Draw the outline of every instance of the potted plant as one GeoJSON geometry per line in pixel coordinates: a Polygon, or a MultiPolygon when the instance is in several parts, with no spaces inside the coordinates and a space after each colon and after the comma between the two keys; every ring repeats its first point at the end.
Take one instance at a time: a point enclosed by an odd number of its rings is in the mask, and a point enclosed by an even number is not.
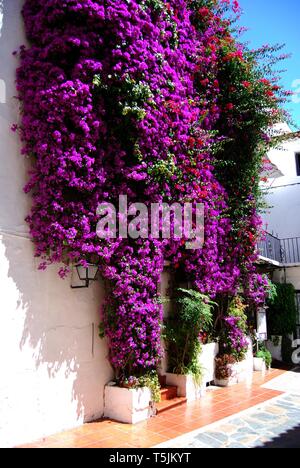
{"type": "Polygon", "coordinates": [[[178,296],[175,302],[176,306],[172,313],[165,323],[165,339],[167,350],[168,367],[169,371],[166,376],[168,385],[173,385],[178,387],[178,396],[186,397],[189,400],[195,400],[201,397],[205,391],[206,384],[203,380],[203,367],[199,359],[202,347],[201,340],[202,333],[207,333],[212,325],[212,310],[215,304],[206,296],[194,290],[178,289],[178,296]]]}
{"type": "Polygon", "coordinates": [[[254,358],[254,370],[260,372],[258,371],[263,372],[270,369],[272,362],[272,355],[267,349],[263,348],[259,350],[254,358]]]}
{"type": "Polygon", "coordinates": [[[155,404],[160,401],[160,387],[156,371],[139,377],[133,376],[126,378],[123,376],[105,386],[104,417],[116,420],[125,423],[134,424],[148,419],[156,413],[155,404]]]}
{"type": "Polygon", "coordinates": [[[231,385],[236,382],[234,380],[235,375],[235,371],[234,367],[237,361],[233,355],[229,354],[225,354],[223,355],[219,355],[215,360],[216,367],[215,374],[215,379],[214,381],[215,385],[222,387],[226,387],[231,385]]]}
{"type": "MultiPolygon", "coordinates": [[[[253,372],[253,358],[252,341],[250,337],[248,336],[249,330],[247,323],[247,316],[245,312],[247,307],[241,297],[237,296],[229,303],[228,310],[221,320],[222,328],[220,335],[220,356],[233,356],[235,363],[231,370],[232,370],[233,374],[230,379],[230,385],[251,379],[253,372]]],[[[216,374],[216,380],[223,380],[218,378],[216,374]]],[[[222,362],[218,363],[222,368],[222,362]]]]}
{"type": "Polygon", "coordinates": [[[268,369],[269,370],[271,366],[272,362],[272,356],[271,354],[266,348],[260,340],[259,342],[258,334],[254,335],[255,343],[254,357],[253,364],[254,371],[259,372],[264,372],[268,369]]]}

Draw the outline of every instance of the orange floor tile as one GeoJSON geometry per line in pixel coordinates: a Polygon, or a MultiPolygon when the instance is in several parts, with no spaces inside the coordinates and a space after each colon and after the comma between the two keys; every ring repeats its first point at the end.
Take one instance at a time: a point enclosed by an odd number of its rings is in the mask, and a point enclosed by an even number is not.
{"type": "Polygon", "coordinates": [[[285,372],[284,370],[272,370],[264,376],[255,373],[252,385],[240,384],[236,386],[208,392],[206,396],[197,402],[189,403],[163,412],[156,417],[134,426],[106,420],[90,423],[76,429],[51,436],[30,444],[25,445],[19,448],[148,448],[200,428],[269,400],[282,393],[262,388],[261,385],[285,372]]]}

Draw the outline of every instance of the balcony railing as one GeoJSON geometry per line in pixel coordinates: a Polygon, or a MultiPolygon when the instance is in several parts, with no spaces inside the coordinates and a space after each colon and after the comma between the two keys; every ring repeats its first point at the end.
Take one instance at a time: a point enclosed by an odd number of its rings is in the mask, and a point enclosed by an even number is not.
{"type": "Polygon", "coordinates": [[[277,262],[283,264],[291,264],[300,263],[300,237],[280,239],[268,233],[263,241],[258,244],[259,254],[263,257],[277,262]]]}

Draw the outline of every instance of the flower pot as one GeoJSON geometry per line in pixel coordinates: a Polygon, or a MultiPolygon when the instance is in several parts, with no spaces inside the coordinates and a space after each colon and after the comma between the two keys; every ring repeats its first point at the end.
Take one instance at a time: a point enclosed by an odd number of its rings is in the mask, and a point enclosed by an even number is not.
{"type": "Polygon", "coordinates": [[[266,366],[265,362],[263,358],[254,357],[254,371],[259,372],[265,372],[266,370],[266,366]]]}
{"type": "Polygon", "coordinates": [[[236,383],[231,383],[233,382],[229,379],[216,379],[215,377],[214,382],[214,384],[219,387],[227,387],[235,384],[236,383]]]}
{"type": "Polygon", "coordinates": [[[232,386],[244,382],[251,382],[253,375],[253,356],[252,359],[246,359],[243,361],[228,365],[229,369],[230,369],[229,373],[232,375],[227,379],[219,379],[215,378],[213,383],[217,386],[224,387],[232,386]],[[249,366],[251,362],[251,367],[249,366]]]}
{"type": "Polygon", "coordinates": [[[166,379],[167,385],[173,386],[177,386],[177,395],[180,397],[185,397],[189,401],[194,401],[204,396],[206,391],[206,384],[202,382],[199,384],[196,382],[192,375],[178,375],[170,373],[166,373],[166,379]]]}
{"type": "Polygon", "coordinates": [[[152,416],[151,401],[151,390],[148,388],[141,388],[133,389],[121,388],[112,384],[108,384],[105,388],[104,413],[104,417],[124,423],[135,424],[148,419],[152,416]]]}
{"type": "Polygon", "coordinates": [[[202,351],[199,357],[199,362],[203,369],[203,383],[209,383],[213,381],[215,377],[215,358],[219,352],[219,344],[215,342],[203,345],[202,346],[202,351]]]}

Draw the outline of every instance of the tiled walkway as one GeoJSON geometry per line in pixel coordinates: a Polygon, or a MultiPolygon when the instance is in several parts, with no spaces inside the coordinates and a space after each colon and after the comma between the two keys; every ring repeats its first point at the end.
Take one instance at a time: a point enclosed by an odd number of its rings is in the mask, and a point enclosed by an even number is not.
{"type": "Polygon", "coordinates": [[[143,448],[152,447],[204,427],[211,424],[267,401],[283,394],[283,392],[267,388],[261,386],[285,372],[281,370],[272,370],[264,377],[260,374],[255,374],[252,384],[241,384],[228,388],[209,391],[205,397],[198,401],[169,410],[146,422],[133,426],[105,420],[88,424],[76,429],[52,436],[25,446],[22,448],[143,448]]]}
{"type": "Polygon", "coordinates": [[[157,446],[161,448],[265,448],[300,448],[300,395],[289,394],[285,394],[259,406],[251,409],[227,419],[191,433],[169,441],[157,446]]]}

